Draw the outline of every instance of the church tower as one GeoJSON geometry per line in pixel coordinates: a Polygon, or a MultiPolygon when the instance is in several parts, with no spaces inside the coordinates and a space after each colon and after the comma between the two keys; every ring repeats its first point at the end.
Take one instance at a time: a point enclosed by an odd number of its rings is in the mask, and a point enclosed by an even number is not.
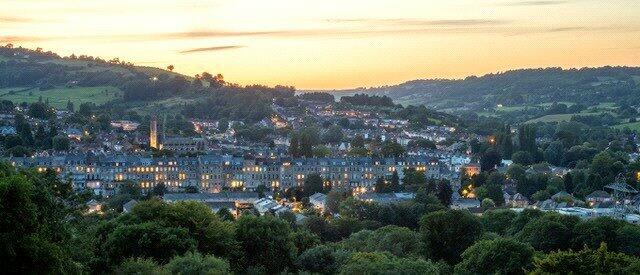
{"type": "Polygon", "coordinates": [[[159,149],[158,136],[157,122],[157,118],[155,116],[151,119],[150,123],[149,138],[149,145],[150,147],[155,149],[159,149]]]}

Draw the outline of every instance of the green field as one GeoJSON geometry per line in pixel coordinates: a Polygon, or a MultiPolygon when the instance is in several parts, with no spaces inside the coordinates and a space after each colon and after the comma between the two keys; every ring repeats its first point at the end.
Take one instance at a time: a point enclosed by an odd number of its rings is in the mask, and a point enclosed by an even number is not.
{"type": "Polygon", "coordinates": [[[497,107],[494,109],[498,112],[508,112],[519,111],[523,110],[528,107],[526,106],[504,106],[500,107],[497,107]]]}
{"type": "Polygon", "coordinates": [[[0,89],[0,99],[5,100],[9,100],[17,104],[24,102],[30,103],[33,102],[37,102],[41,96],[43,101],[49,100],[49,104],[57,108],[66,108],[68,100],[72,101],[76,107],[85,102],[92,102],[99,105],[121,97],[122,93],[118,88],[107,86],[101,86],[97,87],[85,87],[67,88],[61,87],[43,91],[36,89],[38,88],[26,90],[20,87],[0,89]]]}
{"type": "Polygon", "coordinates": [[[627,123],[621,124],[614,126],[614,128],[619,129],[629,128],[629,129],[633,130],[640,131],[640,122],[635,122],[633,123],[627,123]]]}
{"type": "Polygon", "coordinates": [[[615,103],[611,102],[604,102],[595,106],[595,108],[605,109],[609,109],[609,110],[617,108],[615,103]]]}
{"type": "Polygon", "coordinates": [[[572,117],[577,115],[584,116],[588,116],[599,115],[603,113],[604,112],[596,112],[592,113],[582,112],[583,113],[564,114],[548,115],[534,119],[530,120],[524,123],[549,122],[559,122],[570,121],[572,117]]]}

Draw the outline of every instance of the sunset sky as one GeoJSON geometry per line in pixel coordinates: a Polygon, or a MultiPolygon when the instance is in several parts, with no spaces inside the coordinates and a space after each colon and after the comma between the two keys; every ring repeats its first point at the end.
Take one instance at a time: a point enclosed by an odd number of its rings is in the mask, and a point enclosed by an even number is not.
{"type": "Polygon", "coordinates": [[[178,72],[191,75],[205,71],[223,74],[228,81],[243,84],[293,85],[300,89],[346,88],[392,84],[419,78],[455,78],[519,68],[556,66],[571,67],[614,65],[640,65],[640,0],[404,0],[242,0],[206,1],[184,0],[169,1],[155,0],[0,0],[0,42],[33,48],[40,47],[64,55],[85,54],[107,58],[115,57],[141,65],[164,67],[172,63],[178,72]]]}

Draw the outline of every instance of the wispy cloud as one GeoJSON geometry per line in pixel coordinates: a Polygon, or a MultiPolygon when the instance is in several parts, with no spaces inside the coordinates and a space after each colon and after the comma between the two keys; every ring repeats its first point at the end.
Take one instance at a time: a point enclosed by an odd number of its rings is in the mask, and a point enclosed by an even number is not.
{"type": "Polygon", "coordinates": [[[327,22],[334,23],[353,23],[382,26],[433,26],[431,27],[440,26],[464,26],[471,27],[476,26],[499,25],[503,25],[511,22],[506,20],[482,19],[461,19],[439,20],[429,20],[405,18],[395,18],[387,19],[363,18],[361,19],[328,19],[327,22]]]}
{"type": "MultiPolygon", "coordinates": [[[[343,22],[385,22],[384,24],[359,26],[335,26],[331,28],[242,31],[206,30],[178,32],[110,35],[68,36],[0,36],[0,42],[27,42],[50,41],[79,40],[106,42],[139,42],[178,40],[209,39],[231,37],[245,37],[297,38],[316,37],[357,38],[387,35],[416,35],[480,33],[513,36],[519,35],[553,33],[574,32],[640,32],[640,26],[567,26],[552,28],[547,28],[536,26],[512,26],[509,21],[491,20],[446,20],[424,21],[419,20],[411,21],[407,19],[347,19],[343,22]]],[[[220,49],[213,47],[211,51],[220,49]]]]}
{"type": "Polygon", "coordinates": [[[40,22],[41,20],[30,18],[19,17],[5,16],[0,16],[0,23],[25,23],[40,22]]]}
{"type": "Polygon", "coordinates": [[[197,48],[181,51],[178,53],[185,54],[193,53],[206,52],[218,51],[236,49],[244,47],[245,46],[235,45],[229,45],[227,46],[217,46],[211,47],[197,48]]]}
{"type": "Polygon", "coordinates": [[[499,4],[499,5],[504,6],[540,6],[557,5],[566,3],[569,1],[561,0],[539,0],[537,1],[520,1],[504,3],[499,4]]]}

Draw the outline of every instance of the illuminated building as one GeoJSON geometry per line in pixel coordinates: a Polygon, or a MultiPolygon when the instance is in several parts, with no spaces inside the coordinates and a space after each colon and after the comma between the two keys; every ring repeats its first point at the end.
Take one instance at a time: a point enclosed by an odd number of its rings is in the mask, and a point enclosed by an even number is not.
{"type": "Polygon", "coordinates": [[[158,138],[157,120],[154,116],[154,118],[152,118],[150,122],[149,139],[149,146],[152,148],[157,149],[161,149],[159,145],[158,138]]]}

